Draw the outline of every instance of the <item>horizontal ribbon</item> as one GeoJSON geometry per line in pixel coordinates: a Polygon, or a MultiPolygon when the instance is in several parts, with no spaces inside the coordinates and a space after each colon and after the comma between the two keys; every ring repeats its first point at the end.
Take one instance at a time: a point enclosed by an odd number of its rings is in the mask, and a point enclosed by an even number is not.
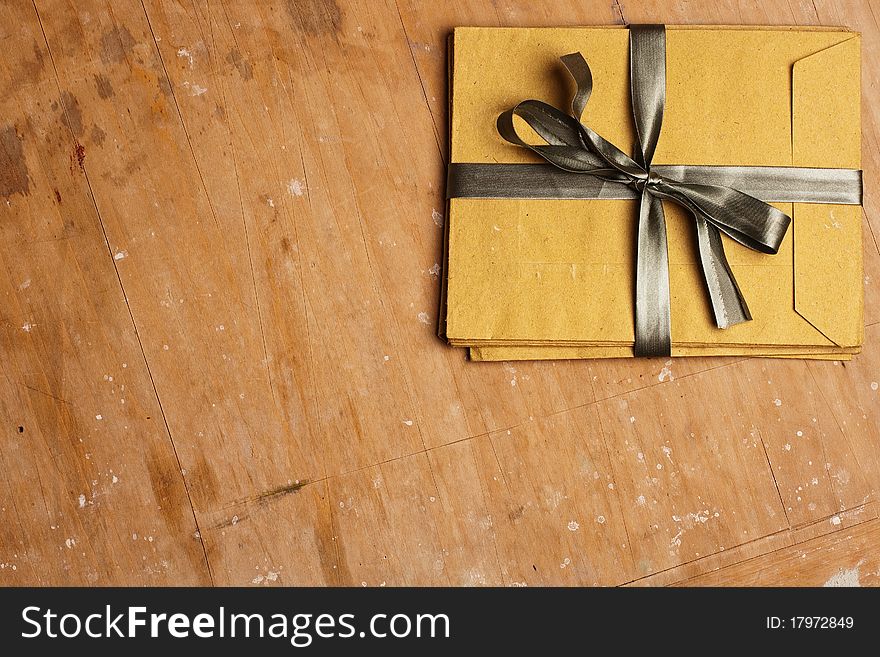
{"type": "MultiPolygon", "coordinates": [[[[680,182],[733,187],[764,202],[860,205],[862,201],[862,172],[854,169],[756,166],[670,165],[652,165],[652,171],[662,178],[680,182]]],[[[629,183],[609,181],[562,170],[550,164],[452,163],[448,167],[447,194],[448,198],[587,200],[591,199],[632,200],[640,198],[640,192],[629,183]]]]}
{"type": "Polygon", "coordinates": [[[792,220],[767,202],[860,204],[862,195],[861,171],[847,169],[747,166],[652,165],[653,155],[659,139],[665,102],[665,28],[661,25],[630,26],[630,85],[638,148],[632,159],[579,121],[592,91],[592,75],[585,59],[577,52],[560,58],[578,85],[569,115],[541,101],[527,100],[500,115],[496,126],[503,139],[539,154],[548,164],[497,164],[455,163],[449,165],[447,191],[448,198],[615,199],[640,199],[636,264],[635,352],[639,357],[671,354],[671,328],[666,230],[662,199],[673,201],[689,210],[695,219],[700,262],[718,328],[725,328],[752,318],[726,258],[720,232],[752,249],[775,255],[792,220]],[[547,144],[527,144],[516,132],[514,116],[523,119],[547,144]]]}

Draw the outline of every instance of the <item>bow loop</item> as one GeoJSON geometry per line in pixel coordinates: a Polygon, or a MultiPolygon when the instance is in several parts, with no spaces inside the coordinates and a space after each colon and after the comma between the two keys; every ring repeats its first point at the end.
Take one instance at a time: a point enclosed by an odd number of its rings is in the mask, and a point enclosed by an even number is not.
{"type": "Polygon", "coordinates": [[[589,100],[592,90],[592,75],[591,70],[581,53],[576,52],[561,56],[561,60],[576,83],[576,92],[571,103],[572,117],[580,121],[585,108],[589,100]]]}

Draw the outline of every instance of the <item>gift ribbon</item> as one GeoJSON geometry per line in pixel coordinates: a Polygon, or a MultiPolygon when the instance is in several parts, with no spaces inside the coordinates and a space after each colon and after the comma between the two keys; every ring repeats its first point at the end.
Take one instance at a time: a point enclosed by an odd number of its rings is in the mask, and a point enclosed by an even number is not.
{"type": "Polygon", "coordinates": [[[661,25],[634,25],[629,27],[631,105],[639,148],[632,158],[579,121],[592,91],[592,73],[580,52],[560,58],[578,86],[568,115],[542,101],[526,100],[498,116],[497,129],[505,140],[535,152],[550,164],[492,164],[454,163],[449,166],[447,197],[480,198],[629,199],[640,200],[636,262],[635,351],[636,356],[659,356],[671,354],[670,296],[666,231],[662,199],[670,200],[688,209],[695,219],[700,262],[717,326],[723,329],[752,318],[725,255],[721,232],[749,248],[768,254],[776,254],[792,219],[766,202],[770,201],[861,205],[862,191],[861,171],[849,169],[741,166],[651,165],[660,134],[665,102],[665,27],[661,25]],[[516,132],[514,116],[522,118],[547,144],[527,144],[516,132]]]}

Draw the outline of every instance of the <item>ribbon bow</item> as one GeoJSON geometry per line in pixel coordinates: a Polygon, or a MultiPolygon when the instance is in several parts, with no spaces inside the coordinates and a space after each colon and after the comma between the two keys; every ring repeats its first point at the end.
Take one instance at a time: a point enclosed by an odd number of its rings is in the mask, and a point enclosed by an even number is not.
{"type": "Polygon", "coordinates": [[[670,293],[665,219],[662,199],[672,200],[690,211],[696,222],[700,261],[718,328],[725,328],[751,319],[750,312],[728,263],[721,238],[721,231],[748,248],[775,255],[792,220],[784,213],[760,200],[733,187],[701,182],[700,167],[651,167],[660,134],[665,102],[665,28],[661,25],[629,26],[630,76],[633,115],[639,146],[632,158],[579,121],[592,91],[592,73],[581,53],[566,54],[561,60],[578,85],[569,115],[539,100],[526,100],[500,115],[497,121],[498,132],[508,141],[531,150],[556,167],[572,173],[585,174],[605,182],[627,184],[640,196],[636,269],[635,352],[637,356],[658,356],[671,354],[670,293]],[[531,145],[518,136],[513,116],[523,119],[547,144],[531,145]]]}

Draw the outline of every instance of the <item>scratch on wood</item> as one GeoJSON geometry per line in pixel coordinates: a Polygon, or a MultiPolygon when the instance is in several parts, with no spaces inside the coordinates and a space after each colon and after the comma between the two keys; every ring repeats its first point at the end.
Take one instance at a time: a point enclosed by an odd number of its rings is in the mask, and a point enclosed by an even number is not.
{"type": "Polygon", "coordinates": [[[625,17],[622,6],[618,0],[614,0],[612,4],[612,8],[619,16],[621,24],[626,25],[628,20],[625,17]]]}
{"type": "Polygon", "coordinates": [[[308,480],[301,480],[293,483],[265,491],[255,496],[255,501],[261,503],[265,503],[274,499],[278,498],[297,492],[302,488],[312,482],[308,480]]]}
{"type": "Polygon", "coordinates": [[[74,406],[72,403],[62,398],[52,394],[31,386],[26,384],[20,384],[27,389],[45,396],[55,400],[60,403],[69,405],[74,406]]]}
{"type": "Polygon", "coordinates": [[[778,499],[780,503],[782,511],[789,529],[792,529],[792,524],[788,516],[788,514],[784,500],[768,453],[767,448],[760,430],[759,428],[757,431],[768,468],[776,490],[778,499]]]}
{"type": "MultiPolygon", "coordinates": [[[[272,501],[297,492],[304,487],[314,482],[308,479],[304,479],[264,491],[255,495],[243,498],[232,502],[224,507],[224,510],[231,510],[240,507],[244,507],[255,504],[262,506],[272,501]]],[[[214,525],[213,528],[218,529],[228,527],[234,525],[248,517],[248,512],[239,511],[234,515],[214,525]]]]}

